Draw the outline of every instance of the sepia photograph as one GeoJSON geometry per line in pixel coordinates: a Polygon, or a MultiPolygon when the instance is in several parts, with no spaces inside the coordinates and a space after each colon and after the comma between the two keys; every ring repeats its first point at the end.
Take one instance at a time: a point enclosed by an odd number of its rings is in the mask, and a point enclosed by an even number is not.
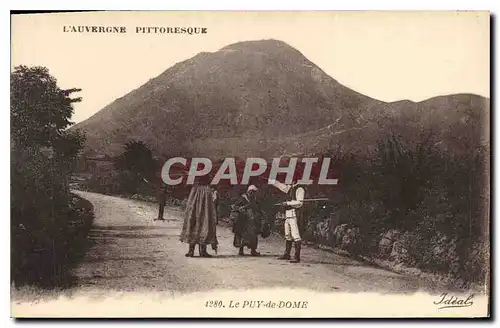
{"type": "Polygon", "coordinates": [[[11,318],[486,318],[490,316],[491,245],[490,40],[490,12],[484,11],[86,11],[79,12],[11,13],[10,118],[10,266],[11,318]]]}

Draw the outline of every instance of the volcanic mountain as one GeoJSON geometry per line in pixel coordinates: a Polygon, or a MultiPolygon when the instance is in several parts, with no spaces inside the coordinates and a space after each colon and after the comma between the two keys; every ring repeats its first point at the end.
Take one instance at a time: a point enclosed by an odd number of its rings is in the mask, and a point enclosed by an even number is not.
{"type": "MultiPolygon", "coordinates": [[[[285,43],[276,40],[236,42],[213,53],[200,53],[192,58],[175,65],[135,90],[109,104],[93,116],[71,128],[82,129],[87,135],[86,150],[113,156],[122,151],[124,143],[129,140],[142,140],[158,155],[170,156],[175,155],[217,157],[221,156],[262,157],[295,153],[318,153],[338,146],[363,151],[374,145],[377,137],[389,131],[418,134],[422,129],[432,129],[451,142],[456,142],[460,136],[454,133],[473,118],[484,131],[489,113],[489,99],[467,94],[436,97],[420,103],[405,101],[386,103],[361,94],[342,85],[323,71],[299,52],[285,43]]],[[[483,133],[480,137],[484,141],[487,135],[483,133]]]]}

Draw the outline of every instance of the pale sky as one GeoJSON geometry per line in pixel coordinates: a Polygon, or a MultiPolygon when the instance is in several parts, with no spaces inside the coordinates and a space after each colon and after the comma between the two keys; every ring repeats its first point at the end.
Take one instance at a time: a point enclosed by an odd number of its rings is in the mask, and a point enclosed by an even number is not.
{"type": "Polygon", "coordinates": [[[235,42],[266,39],[278,39],[295,48],[340,83],[370,97],[385,101],[408,99],[418,101],[445,94],[470,93],[490,97],[490,40],[489,13],[485,12],[433,12],[239,12],[109,12],[24,15],[12,18],[12,65],[46,66],[62,88],[78,87],[83,89],[80,95],[84,100],[75,106],[73,121],[78,122],[89,117],[116,99],[137,88],[178,62],[188,59],[200,52],[214,52],[225,46],[235,42]],[[209,33],[203,35],[161,34],[135,34],[136,26],[181,27],[205,27],[209,33]],[[126,26],[128,32],[124,34],[64,33],[62,27],[71,25],[126,26]]]}

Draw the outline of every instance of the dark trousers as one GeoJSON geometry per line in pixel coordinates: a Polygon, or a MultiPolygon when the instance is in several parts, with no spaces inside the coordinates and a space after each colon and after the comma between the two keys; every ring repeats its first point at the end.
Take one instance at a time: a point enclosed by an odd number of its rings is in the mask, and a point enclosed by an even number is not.
{"type": "Polygon", "coordinates": [[[163,219],[164,213],[165,203],[163,202],[161,202],[159,208],[158,218],[161,219],[163,219]]]}

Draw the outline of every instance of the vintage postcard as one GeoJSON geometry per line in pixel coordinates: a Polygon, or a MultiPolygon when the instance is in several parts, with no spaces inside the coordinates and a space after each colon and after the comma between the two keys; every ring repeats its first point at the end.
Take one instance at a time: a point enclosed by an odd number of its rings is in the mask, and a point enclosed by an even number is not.
{"type": "Polygon", "coordinates": [[[379,318],[490,317],[490,12],[292,11],[104,11],[94,12],[11,14],[11,142],[11,316],[17,318],[139,318],[379,318]]]}

